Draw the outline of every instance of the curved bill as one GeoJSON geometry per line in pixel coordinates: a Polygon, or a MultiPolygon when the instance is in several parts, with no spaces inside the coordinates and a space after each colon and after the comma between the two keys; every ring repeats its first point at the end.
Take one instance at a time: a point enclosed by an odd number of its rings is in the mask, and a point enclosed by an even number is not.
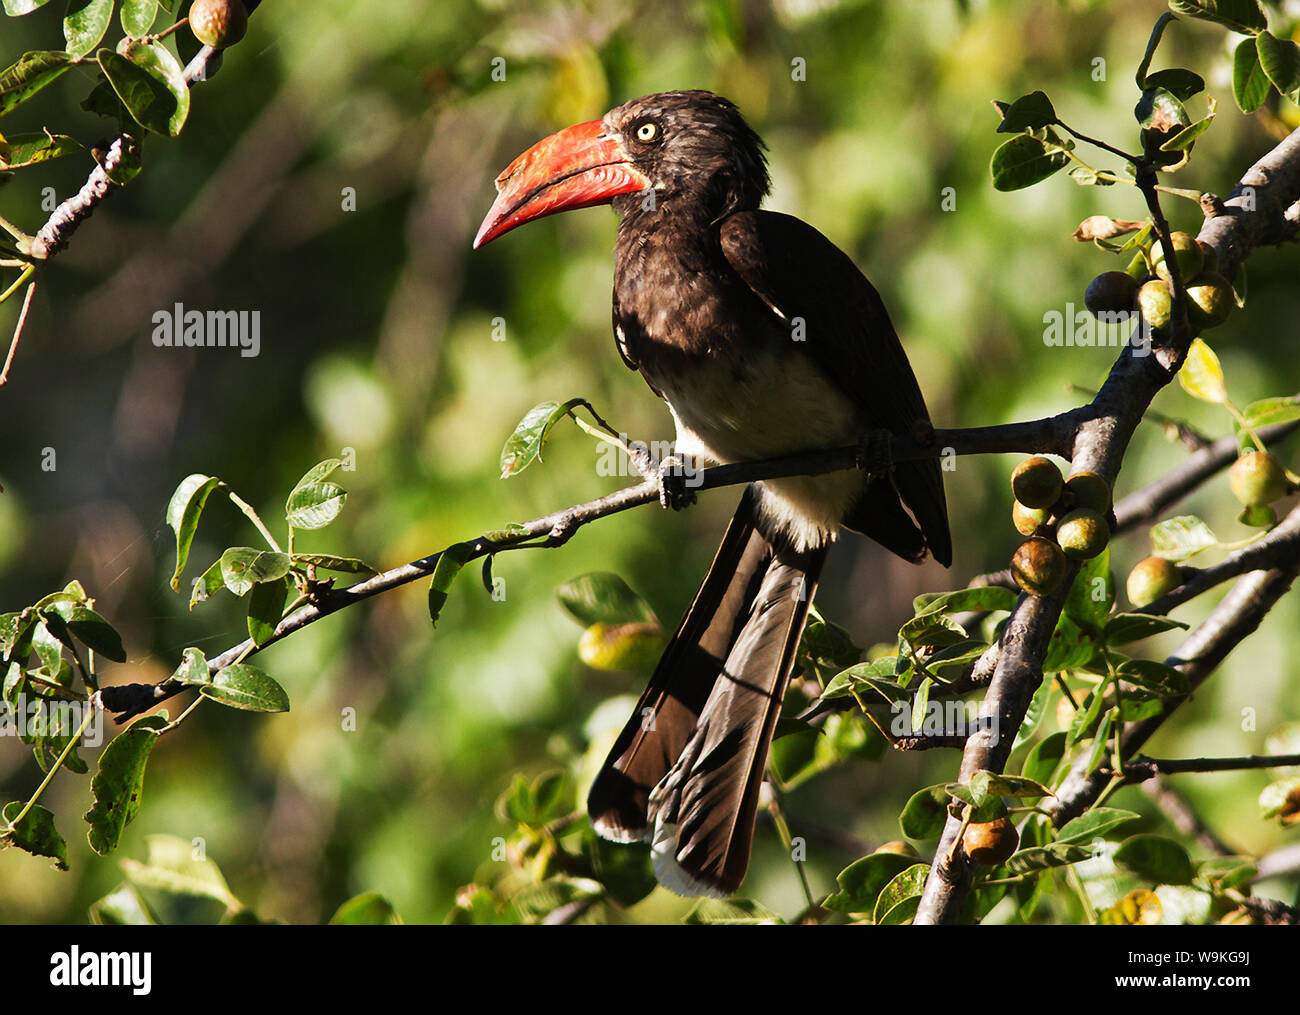
{"type": "Polygon", "coordinates": [[[605,132],[601,121],[592,121],[567,128],[542,140],[515,159],[495,181],[498,195],[482,224],[473,243],[474,250],[522,223],[562,211],[606,203],[616,196],[646,189],[651,185],[650,179],[632,165],[629,156],[618,137],[605,132]]]}

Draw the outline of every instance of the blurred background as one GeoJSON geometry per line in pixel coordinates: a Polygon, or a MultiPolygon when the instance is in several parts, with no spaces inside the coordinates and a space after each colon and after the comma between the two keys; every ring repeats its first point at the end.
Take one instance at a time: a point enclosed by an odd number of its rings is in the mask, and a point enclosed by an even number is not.
{"type": "MultiPolygon", "coordinates": [[[[648,91],[704,87],[732,97],[770,146],[774,208],[805,218],[851,254],[884,295],[940,427],[996,423],[1063,410],[1102,382],[1115,350],[1044,346],[1043,314],[1080,305],[1090,277],[1124,263],[1070,236],[1085,216],[1145,217],[1135,190],[1079,188],[1064,175],[1022,193],[995,193],[987,175],[997,118],[989,102],[1043,87],[1071,126],[1125,147],[1135,145],[1133,73],[1163,2],[834,0],[512,3],[494,0],[267,3],[215,78],[194,90],[191,118],[179,139],[148,139],[144,172],[86,222],[43,280],[0,410],[0,610],[16,610],[77,577],[124,634],[130,662],[102,670],[108,683],[158,680],[190,644],[214,655],[245,637],[242,603],[223,592],[193,612],[168,586],[175,546],[163,514],[172,489],[192,471],[220,476],[272,521],[296,479],[319,459],[356,449],[342,520],[300,545],[394,566],[459,540],[613,490],[621,481],[597,474],[598,446],[567,422],[555,430],[543,463],[506,482],[497,477],[500,445],[533,404],[584,395],[618,428],[646,441],[672,437],[669,413],[615,352],[608,324],[615,215],[599,208],[537,222],[474,254],[469,246],[502,167],[539,137],[648,91]],[[151,315],[179,301],[188,309],[261,310],[261,355],[153,346],[151,315]]],[[[142,857],[148,833],[202,838],[238,896],[265,918],[317,923],[357,891],[382,891],[408,921],[442,921],[461,886],[483,876],[495,837],[512,831],[493,806],[513,777],[571,764],[623,717],[646,674],[593,672],[577,659],[578,628],[556,603],[556,586],[593,569],[619,572],[671,628],[695,591],[737,496],[720,490],[681,514],[645,507],[589,526],[561,550],[500,556],[505,599],[493,601],[470,570],[457,583],[435,632],[420,583],[313,625],[257,659],[291,694],[292,712],[269,717],[204,706],[153,752],[142,807],[115,857],[94,856],[75,817],[90,805],[87,777],[63,774],[45,797],[72,851],[66,875],[17,850],[0,851],[0,921],[85,921],[87,905],[122,879],[117,857],[142,857]]],[[[953,568],[908,566],[860,537],[847,537],[829,564],[817,602],[863,646],[893,639],[916,594],[962,586],[975,574],[1004,567],[1019,538],[1009,521],[1009,458],[965,458],[946,476],[957,552],[953,568]]],[[[1292,595],[1150,747],[1155,756],[1261,753],[1266,735],[1296,715],[1298,598],[1292,595]]],[[[808,782],[787,800],[792,827],[831,830],[811,842],[807,875],[820,893],[848,861],[899,833],[896,814],[914,789],[952,776],[955,754],[860,758],[808,782]]],[[[1250,306],[1212,336],[1236,404],[1300,388],[1295,342],[1297,250],[1264,250],[1250,261],[1250,306]]],[[[1221,113],[1174,184],[1225,193],[1297,112],[1242,117],[1230,98],[1231,36],[1185,19],[1168,30],[1156,66],[1185,65],[1204,74],[1221,113]]],[[[1286,842],[1285,832],[1257,817],[1264,772],[1181,777],[1178,784],[1233,847],[1255,855],[1286,842]]],[[[111,128],[78,108],[93,75],[76,69],[4,121],[8,131],[50,128],[92,143],[111,128]]],[[[23,171],[0,189],[0,215],[34,231],[44,186],[63,200],[86,179],[86,154],[23,171]]],[[[770,823],[760,822],[747,893],[787,916],[803,907],[798,884],[770,823]]],[[[227,502],[211,500],[182,588],[228,545],[255,544],[257,534],[227,502]]],[[[1186,452],[1152,425],[1140,431],[1116,490],[1117,499],[1181,461],[1186,452]]],[[[59,3],[0,25],[0,62],[61,45],[59,3]]],[[[1185,504],[1229,540],[1245,536],[1222,476],[1185,504]]],[[[1230,430],[1227,415],[1170,386],[1154,407],[1217,436],[1230,430]]],[[[24,799],[41,778],[28,749],[0,739],[0,792],[24,799]]],[[[675,920],[689,905],[658,890],[622,920],[675,920]]],[[[1142,532],[1112,546],[1120,576],[1150,549],[1142,532]]],[[[1172,198],[1165,204],[1175,228],[1198,229],[1197,207],[1172,198]]],[[[1194,624],[1227,587],[1177,612],[1194,624]]],[[[1136,789],[1111,802],[1152,813],[1136,789]]],[[[1157,659],[1177,641],[1168,636],[1144,646],[1157,659]]],[[[18,301],[0,308],[6,343],[18,301]]]]}

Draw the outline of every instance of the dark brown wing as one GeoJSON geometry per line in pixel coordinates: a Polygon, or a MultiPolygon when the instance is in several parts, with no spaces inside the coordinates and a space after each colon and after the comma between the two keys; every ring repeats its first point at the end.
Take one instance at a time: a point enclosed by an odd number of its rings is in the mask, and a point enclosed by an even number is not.
{"type": "MultiPolygon", "coordinates": [[[[796,318],[804,320],[803,342],[797,345],[815,360],[823,372],[878,425],[900,434],[910,434],[917,423],[929,419],[922,393],[880,296],[851,259],[814,228],[794,217],[769,211],[744,211],[728,217],[720,226],[720,242],[726,259],[751,290],[791,327],[796,318]]],[[[952,551],[941,472],[938,460],[898,463],[893,476],[894,486],[921,526],[932,556],[946,566],[951,563],[952,551]]],[[[845,519],[845,525],[868,534],[884,520],[875,516],[889,512],[879,498],[863,498],[860,508],[845,519]]]]}

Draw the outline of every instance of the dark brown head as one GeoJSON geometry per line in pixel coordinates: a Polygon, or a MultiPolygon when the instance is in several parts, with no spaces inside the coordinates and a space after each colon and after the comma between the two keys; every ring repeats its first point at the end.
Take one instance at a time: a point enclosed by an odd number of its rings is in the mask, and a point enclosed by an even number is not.
{"type": "Polygon", "coordinates": [[[496,181],[498,196],[474,240],[476,248],[526,221],[569,209],[611,202],[624,216],[649,205],[647,191],[654,190],[653,208],[670,207],[685,201],[714,220],[737,210],[757,208],[770,185],[761,141],[730,101],[706,91],[676,91],[645,96],[616,107],[599,120],[574,126],[546,138],[517,158],[496,181]]]}

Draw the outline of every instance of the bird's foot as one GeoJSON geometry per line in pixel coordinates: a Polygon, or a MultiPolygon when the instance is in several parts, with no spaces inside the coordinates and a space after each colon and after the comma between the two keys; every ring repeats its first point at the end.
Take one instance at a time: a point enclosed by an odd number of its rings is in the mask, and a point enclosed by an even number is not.
{"type": "Polygon", "coordinates": [[[694,470],[689,470],[681,456],[672,455],[663,459],[659,464],[658,475],[660,504],[667,509],[680,510],[693,504],[696,498],[693,487],[694,470]]]}
{"type": "Polygon", "coordinates": [[[872,474],[887,472],[893,466],[892,451],[893,434],[888,429],[876,429],[863,434],[859,439],[856,466],[859,470],[872,474]]]}

